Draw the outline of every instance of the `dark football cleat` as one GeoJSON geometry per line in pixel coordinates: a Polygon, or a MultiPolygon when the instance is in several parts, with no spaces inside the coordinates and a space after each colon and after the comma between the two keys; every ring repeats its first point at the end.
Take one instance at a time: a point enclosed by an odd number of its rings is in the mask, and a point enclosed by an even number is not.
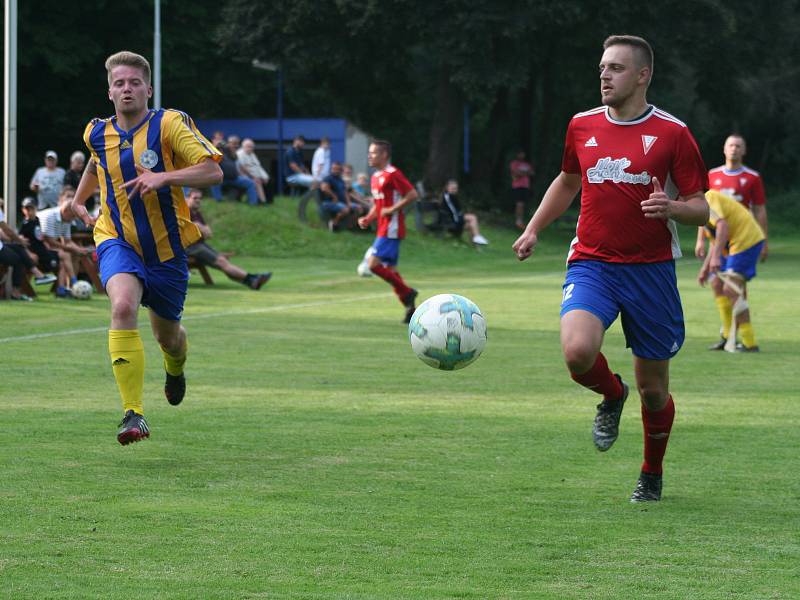
{"type": "Polygon", "coordinates": [[[721,339],[708,347],[708,350],[713,351],[723,351],[727,341],[726,338],[719,338],[721,339]]]}
{"type": "Polygon", "coordinates": [[[404,297],[402,301],[404,306],[406,307],[406,313],[404,317],[403,322],[407,324],[410,323],[412,316],[416,309],[415,300],[418,295],[418,291],[412,288],[410,292],[404,297]]]}
{"type": "Polygon", "coordinates": [[[736,344],[735,349],[735,353],[757,353],[761,351],[758,345],[751,346],[749,347],[740,342],[736,344]]]}
{"type": "Polygon", "coordinates": [[[258,290],[270,280],[272,273],[270,272],[266,272],[255,275],[250,285],[251,289],[258,290]]]}
{"type": "Polygon", "coordinates": [[[649,473],[642,471],[639,478],[635,489],[630,499],[631,503],[658,501],[661,499],[662,487],[662,475],[649,473]]]}
{"type": "Polygon", "coordinates": [[[169,403],[174,406],[179,405],[184,398],[186,387],[186,383],[184,374],[173,376],[166,372],[166,376],[164,390],[165,396],[169,403]]]}
{"type": "Polygon", "coordinates": [[[142,440],[150,436],[149,428],[143,416],[134,412],[133,410],[128,410],[125,414],[123,419],[119,426],[117,437],[118,441],[121,445],[125,445],[142,440]]]}
{"type": "Polygon", "coordinates": [[[620,419],[624,405],[629,393],[629,387],[623,381],[619,375],[615,374],[623,389],[622,395],[619,400],[612,402],[604,400],[597,406],[597,412],[595,417],[592,431],[594,444],[599,451],[604,452],[610,448],[616,440],[618,436],[620,419]]]}

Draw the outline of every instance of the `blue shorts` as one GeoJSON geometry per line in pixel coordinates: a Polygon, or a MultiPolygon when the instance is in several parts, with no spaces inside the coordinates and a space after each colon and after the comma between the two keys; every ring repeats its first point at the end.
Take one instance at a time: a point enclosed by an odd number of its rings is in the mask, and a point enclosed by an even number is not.
{"type": "Polygon", "coordinates": [[[328,213],[334,215],[338,214],[347,208],[347,205],[343,202],[323,201],[321,205],[323,210],[328,213]]]}
{"type": "Polygon", "coordinates": [[[371,254],[379,258],[384,265],[391,266],[397,266],[399,259],[400,239],[382,237],[380,236],[375,239],[371,248],[371,254]]]}
{"type": "Polygon", "coordinates": [[[641,358],[653,360],[668,360],[678,352],[684,341],[685,333],[681,301],[678,293],[674,261],[643,264],[624,264],[593,261],[576,261],[569,264],[564,286],[561,308],[561,316],[572,310],[584,310],[598,316],[606,330],[620,314],[627,347],[631,348],[634,355],[641,358]]]}
{"type": "Polygon", "coordinates": [[[97,250],[101,281],[104,287],[112,276],[119,273],[130,273],[135,275],[141,280],[144,290],[141,303],[155,312],[159,316],[170,321],[179,321],[182,315],[188,284],[189,275],[186,256],[176,257],[167,261],[150,265],[146,265],[140,255],[126,242],[116,239],[110,239],[101,243],[97,250]]]}
{"type": "Polygon", "coordinates": [[[761,242],[742,252],[722,258],[720,268],[720,272],[734,272],[744,277],[747,282],[756,276],[756,268],[764,243],[763,239],[761,242]]]}

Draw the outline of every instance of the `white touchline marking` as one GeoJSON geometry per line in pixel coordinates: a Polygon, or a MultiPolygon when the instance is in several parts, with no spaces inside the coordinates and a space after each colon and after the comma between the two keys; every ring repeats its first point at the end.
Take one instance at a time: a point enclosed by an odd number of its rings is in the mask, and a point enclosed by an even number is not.
{"type": "MultiPolygon", "coordinates": [[[[309,308],[334,304],[339,304],[363,301],[393,296],[391,293],[380,293],[348,298],[332,300],[323,300],[310,302],[270,306],[237,311],[229,311],[183,316],[182,321],[206,319],[242,315],[258,314],[295,309],[309,308]]],[[[67,330],[0,338],[0,344],[14,342],[90,333],[104,332],[108,330],[108,326],[67,330]]]]}

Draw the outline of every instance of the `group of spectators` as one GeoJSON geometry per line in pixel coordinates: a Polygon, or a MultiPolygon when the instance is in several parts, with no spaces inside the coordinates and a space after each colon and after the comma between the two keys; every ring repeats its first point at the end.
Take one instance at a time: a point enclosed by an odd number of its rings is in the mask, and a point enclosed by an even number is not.
{"type": "Polygon", "coordinates": [[[222,132],[216,131],[212,137],[212,142],[222,153],[222,159],[220,164],[223,174],[223,180],[221,184],[211,188],[210,193],[215,200],[219,201],[223,200],[223,193],[228,190],[234,190],[237,200],[242,194],[246,194],[248,203],[254,206],[272,204],[273,199],[268,186],[270,176],[261,164],[255,150],[255,142],[249,138],[242,140],[236,135],[230,135],[226,138],[222,132]]]}

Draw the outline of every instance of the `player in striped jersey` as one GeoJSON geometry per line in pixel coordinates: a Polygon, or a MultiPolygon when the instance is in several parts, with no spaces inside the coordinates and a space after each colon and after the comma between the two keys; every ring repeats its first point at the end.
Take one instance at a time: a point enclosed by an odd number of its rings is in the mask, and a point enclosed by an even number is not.
{"type": "Polygon", "coordinates": [[[184,365],[188,348],[186,332],[180,322],[188,283],[188,271],[185,247],[202,238],[197,226],[191,222],[182,187],[207,187],[221,182],[220,152],[198,132],[189,116],[177,110],[148,109],[148,100],[152,95],[149,62],[140,55],[125,51],[110,56],[105,62],[109,87],[108,96],[114,106],[115,115],[105,119],[94,119],[85,127],[84,140],[92,155],[71,206],[72,212],[88,225],[93,224],[101,277],[111,302],[111,322],[109,340],[112,370],[122,397],[123,419],[117,434],[118,442],[124,445],[149,437],[149,428],[143,416],[144,351],[137,324],[138,305],[149,307],[152,331],[162,350],[166,374],[165,393],[170,404],[180,404],[185,393],[184,365]],[[101,213],[95,224],[84,204],[99,184],[101,192],[101,213]]]}

